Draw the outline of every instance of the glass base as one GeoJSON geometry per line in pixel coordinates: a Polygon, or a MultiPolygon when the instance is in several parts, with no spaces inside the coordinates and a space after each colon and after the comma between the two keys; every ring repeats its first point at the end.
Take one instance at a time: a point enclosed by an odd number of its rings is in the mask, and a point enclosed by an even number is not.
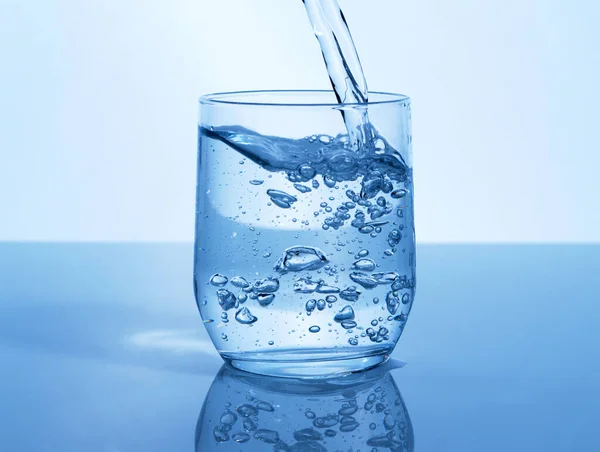
{"type": "Polygon", "coordinates": [[[382,364],[388,360],[393,348],[389,347],[370,348],[361,349],[354,349],[346,351],[327,349],[283,350],[255,353],[221,353],[222,358],[230,365],[241,370],[252,373],[277,377],[300,378],[329,378],[366,370],[382,364]]]}

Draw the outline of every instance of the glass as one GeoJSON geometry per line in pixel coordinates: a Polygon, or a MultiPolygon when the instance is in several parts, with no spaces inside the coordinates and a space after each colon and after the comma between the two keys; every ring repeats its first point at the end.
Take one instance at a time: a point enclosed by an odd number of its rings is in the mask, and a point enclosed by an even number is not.
{"type": "Polygon", "coordinates": [[[331,91],[264,91],[215,94],[201,97],[200,108],[194,287],[198,308],[213,343],[225,361],[242,370],[277,376],[326,376],[369,368],[386,361],[401,335],[411,309],[415,292],[415,254],[410,99],[403,95],[371,92],[369,104],[337,104],[331,91]],[[342,116],[350,110],[366,110],[370,122],[363,126],[364,146],[350,143],[342,116]]]}
{"type": "Polygon", "coordinates": [[[390,372],[380,368],[344,377],[325,380],[294,380],[253,375],[224,366],[215,379],[206,397],[197,423],[195,439],[197,452],[250,450],[254,452],[291,451],[306,452],[345,451],[349,450],[410,452],[414,451],[414,433],[406,406],[390,372]]]}

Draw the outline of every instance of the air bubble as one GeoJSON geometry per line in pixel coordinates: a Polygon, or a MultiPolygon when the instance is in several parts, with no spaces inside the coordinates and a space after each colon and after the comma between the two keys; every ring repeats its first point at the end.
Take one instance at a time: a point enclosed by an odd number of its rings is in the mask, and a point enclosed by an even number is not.
{"type": "Polygon", "coordinates": [[[272,293],[278,291],[280,284],[278,279],[269,277],[255,282],[252,290],[256,293],[272,293]]]}
{"type": "Polygon", "coordinates": [[[269,305],[274,301],[275,295],[273,294],[258,294],[257,299],[258,303],[262,306],[265,307],[269,305]]]}
{"type": "Polygon", "coordinates": [[[352,320],[355,318],[355,314],[353,308],[349,305],[344,306],[340,312],[333,317],[335,321],[340,323],[347,320],[352,320]]]}
{"type": "Polygon", "coordinates": [[[376,265],[374,261],[370,259],[359,259],[353,263],[352,268],[356,270],[370,272],[368,271],[373,271],[376,267],[376,265]]]}
{"type": "Polygon", "coordinates": [[[217,273],[210,278],[210,283],[214,286],[221,287],[226,285],[229,279],[225,276],[217,273]]]}
{"type": "Polygon", "coordinates": [[[349,329],[354,328],[358,325],[357,324],[355,321],[351,320],[345,320],[341,322],[341,326],[345,329],[349,329]]]}
{"type": "Polygon", "coordinates": [[[242,277],[238,276],[234,276],[230,281],[232,285],[238,288],[245,288],[249,286],[250,285],[246,279],[242,277]]]}
{"type": "Polygon", "coordinates": [[[400,189],[392,191],[391,196],[391,197],[395,199],[399,199],[405,197],[408,192],[408,190],[404,189],[400,189]]]}
{"type": "Polygon", "coordinates": [[[355,286],[351,286],[341,291],[339,295],[342,299],[349,301],[357,301],[359,297],[361,292],[357,291],[355,286]]]}
{"type": "Polygon", "coordinates": [[[295,246],[285,250],[284,255],[277,263],[273,269],[282,274],[289,272],[295,272],[312,270],[316,270],[325,265],[328,261],[324,253],[317,248],[308,246],[295,246]]]}
{"type": "Polygon", "coordinates": [[[236,299],[235,295],[229,291],[225,289],[219,289],[217,292],[217,296],[219,304],[223,310],[227,310],[231,309],[235,307],[236,299]]]}
{"type": "Polygon", "coordinates": [[[312,191],[311,188],[305,186],[297,183],[293,185],[295,189],[302,193],[307,193],[312,191]]]}
{"type": "Polygon", "coordinates": [[[239,323],[244,324],[251,324],[257,321],[259,319],[258,318],[252,315],[250,311],[247,307],[243,307],[236,313],[235,318],[239,323]]]}
{"type": "Polygon", "coordinates": [[[360,285],[366,289],[371,289],[375,287],[379,284],[377,279],[364,273],[358,272],[352,272],[349,276],[352,281],[360,285]]]}

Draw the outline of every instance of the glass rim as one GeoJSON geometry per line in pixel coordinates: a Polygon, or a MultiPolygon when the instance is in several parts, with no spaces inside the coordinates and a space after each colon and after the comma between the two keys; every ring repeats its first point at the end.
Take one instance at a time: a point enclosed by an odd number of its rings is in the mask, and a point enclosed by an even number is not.
{"type": "Polygon", "coordinates": [[[240,100],[240,97],[251,95],[269,94],[274,95],[297,94],[297,95],[318,94],[334,94],[334,90],[310,90],[289,89],[287,90],[256,90],[236,91],[212,93],[203,95],[199,98],[200,105],[221,105],[254,106],[285,107],[301,107],[358,108],[367,106],[405,103],[410,102],[410,97],[402,94],[396,93],[376,91],[369,92],[369,95],[375,95],[384,98],[380,100],[370,101],[366,104],[365,103],[347,102],[342,103],[334,102],[308,102],[304,103],[294,102],[260,102],[245,100],[240,100]]]}

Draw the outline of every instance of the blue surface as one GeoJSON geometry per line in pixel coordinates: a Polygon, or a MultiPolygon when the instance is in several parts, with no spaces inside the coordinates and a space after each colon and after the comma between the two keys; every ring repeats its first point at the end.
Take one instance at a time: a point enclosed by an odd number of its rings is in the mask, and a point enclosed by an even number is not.
{"type": "MultiPolygon", "coordinates": [[[[196,423],[206,395],[222,363],[204,333],[191,292],[192,245],[98,244],[4,244],[0,245],[0,451],[194,451],[196,423]]],[[[595,450],[600,409],[600,355],[598,351],[600,246],[438,246],[420,246],[418,257],[418,287],[415,307],[394,356],[408,364],[391,372],[414,424],[415,451],[536,451],[595,450]]],[[[364,443],[353,445],[355,450],[371,451],[364,443]]],[[[254,451],[250,442],[236,450],[254,451]]]]}

